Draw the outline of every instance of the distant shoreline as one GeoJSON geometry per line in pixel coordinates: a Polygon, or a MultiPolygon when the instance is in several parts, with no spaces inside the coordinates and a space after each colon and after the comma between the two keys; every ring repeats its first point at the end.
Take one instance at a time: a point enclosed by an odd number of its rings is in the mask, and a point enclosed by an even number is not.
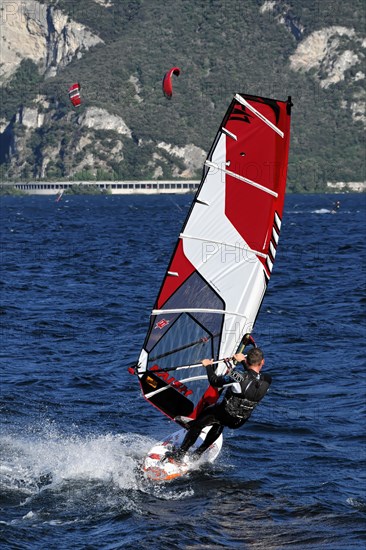
{"type": "MultiPolygon", "coordinates": [[[[128,195],[185,194],[191,194],[196,192],[200,184],[200,180],[145,180],[107,181],[74,181],[66,180],[64,181],[39,181],[17,182],[5,182],[0,184],[0,196],[22,196],[27,195],[50,196],[62,193],[69,195],[97,195],[101,194],[110,195],[128,195]]],[[[366,182],[340,182],[338,183],[328,183],[326,189],[317,191],[312,191],[311,193],[325,194],[350,193],[361,193],[366,192],[366,182]]],[[[296,193],[302,194],[309,194],[309,191],[296,191],[296,193]]],[[[288,193],[295,193],[289,189],[288,193]]]]}
{"type": "Polygon", "coordinates": [[[149,195],[175,193],[183,194],[188,193],[194,193],[198,188],[200,180],[143,180],[139,181],[64,181],[42,182],[18,182],[1,184],[0,187],[1,194],[10,194],[39,195],[43,196],[50,195],[56,195],[61,193],[70,194],[90,194],[123,195],[142,194],[149,195]]]}

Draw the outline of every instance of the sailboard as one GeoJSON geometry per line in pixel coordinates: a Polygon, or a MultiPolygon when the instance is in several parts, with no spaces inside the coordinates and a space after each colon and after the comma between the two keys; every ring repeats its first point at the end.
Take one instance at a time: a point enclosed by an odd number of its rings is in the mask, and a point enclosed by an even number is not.
{"type": "Polygon", "coordinates": [[[204,165],[200,184],[178,238],[151,315],[148,331],[137,364],[129,371],[137,375],[144,398],[167,417],[177,422],[177,417],[184,416],[195,419],[206,406],[215,403],[220,397],[219,391],[209,385],[205,369],[200,362],[204,358],[214,358],[217,365],[217,374],[225,374],[227,367],[223,360],[243,350],[243,337],[252,331],[270,279],[276,255],[281,227],[285,193],[290,139],[291,97],[284,101],[237,93],[230,104],[216,135],[204,165]]]}
{"type": "MultiPolygon", "coordinates": [[[[158,443],[151,448],[143,463],[143,470],[145,477],[153,481],[169,481],[177,478],[199,468],[203,462],[213,462],[217,457],[221,451],[223,440],[222,435],[203,453],[199,460],[191,460],[189,455],[185,455],[182,461],[178,462],[172,459],[166,460],[165,457],[166,452],[174,449],[180,446],[187,431],[182,429],[175,432],[164,440],[158,443]]],[[[203,442],[211,426],[204,428],[192,448],[194,452],[203,442]]]]}

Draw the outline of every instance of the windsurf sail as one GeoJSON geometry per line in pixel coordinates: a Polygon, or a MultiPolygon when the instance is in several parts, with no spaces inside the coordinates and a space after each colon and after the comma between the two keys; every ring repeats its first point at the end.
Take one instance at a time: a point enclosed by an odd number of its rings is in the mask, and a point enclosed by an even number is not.
{"type": "Polygon", "coordinates": [[[62,189],[57,193],[56,197],[55,202],[60,202],[64,193],[64,189],[62,189]]]}
{"type": "Polygon", "coordinates": [[[150,403],[172,419],[178,416],[196,417],[205,405],[215,402],[219,396],[219,391],[209,386],[205,369],[200,363],[203,358],[214,358],[218,363],[217,374],[226,373],[226,365],[220,359],[231,357],[241,348],[243,335],[252,332],[272,271],[280,234],[285,193],[290,134],[291,97],[284,101],[236,93],[225,115],[204,165],[202,179],[176,244],[152,313],[145,341],[134,371],[138,376],[143,395],[150,403]]]}

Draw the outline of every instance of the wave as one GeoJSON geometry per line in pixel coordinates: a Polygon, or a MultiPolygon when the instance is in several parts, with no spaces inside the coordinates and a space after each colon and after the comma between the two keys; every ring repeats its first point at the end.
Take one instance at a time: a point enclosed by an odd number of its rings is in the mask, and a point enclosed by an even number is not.
{"type": "Polygon", "coordinates": [[[59,485],[66,481],[77,480],[111,482],[122,489],[138,488],[138,477],[135,470],[137,462],[151,446],[151,439],[134,434],[114,435],[63,435],[53,428],[49,426],[44,434],[31,437],[22,437],[11,435],[0,437],[0,447],[3,458],[0,470],[0,484],[2,489],[19,491],[25,494],[32,494],[45,485],[59,485]]]}

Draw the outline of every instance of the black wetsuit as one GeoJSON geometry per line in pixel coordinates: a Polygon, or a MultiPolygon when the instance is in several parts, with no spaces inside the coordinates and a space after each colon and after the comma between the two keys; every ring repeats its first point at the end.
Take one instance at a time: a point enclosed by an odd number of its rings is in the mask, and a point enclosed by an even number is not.
{"type": "MultiPolygon", "coordinates": [[[[245,366],[245,370],[240,377],[240,381],[237,380],[238,376],[224,375],[216,375],[213,366],[209,365],[207,368],[207,373],[210,384],[215,387],[221,388],[229,384],[231,384],[225,392],[224,399],[219,403],[210,406],[203,410],[197,419],[193,421],[189,424],[189,429],[181,446],[179,452],[183,454],[193,445],[204,427],[212,425],[203,443],[196,452],[200,456],[220,435],[225,427],[236,429],[241,426],[247,421],[255,407],[264,396],[268,390],[272,380],[270,375],[266,374],[258,374],[253,370],[245,366]]],[[[236,370],[234,374],[239,374],[236,370]]]]}

